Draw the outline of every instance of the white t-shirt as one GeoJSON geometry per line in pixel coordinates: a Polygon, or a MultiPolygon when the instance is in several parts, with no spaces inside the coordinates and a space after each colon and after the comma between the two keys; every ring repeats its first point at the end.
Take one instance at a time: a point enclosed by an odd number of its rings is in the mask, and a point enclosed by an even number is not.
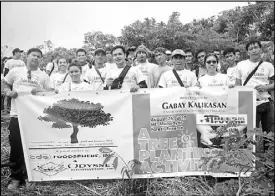
{"type": "Polygon", "coordinates": [[[70,81],[68,82],[66,82],[62,84],[59,88],[59,92],[63,92],[76,91],[86,91],[90,90],[89,84],[87,82],[81,81],[81,83],[74,83],[70,81]]]}
{"type": "Polygon", "coordinates": [[[237,70],[237,66],[233,66],[235,67],[228,67],[227,71],[227,75],[229,79],[229,85],[231,86],[235,86],[236,78],[237,70]]]}
{"type": "MultiPolygon", "coordinates": [[[[178,82],[178,81],[172,70],[169,70],[162,74],[158,84],[158,86],[160,86],[164,88],[177,87],[181,86],[180,85],[178,82]]],[[[185,87],[195,86],[197,82],[197,77],[196,79],[195,73],[188,70],[176,70],[176,71],[183,83],[185,87]]]]}
{"type": "Polygon", "coordinates": [[[89,64],[85,64],[87,65],[82,66],[82,72],[81,79],[84,79],[85,76],[87,71],[90,69],[89,64]]]}
{"type": "Polygon", "coordinates": [[[148,77],[149,83],[152,89],[153,88],[158,88],[158,83],[162,74],[167,71],[171,70],[172,68],[170,66],[166,65],[164,66],[157,66],[153,67],[150,71],[149,69],[149,73],[148,77]]]}
{"type": "MultiPolygon", "coordinates": [[[[13,91],[20,92],[30,92],[34,88],[41,88],[48,89],[51,87],[50,82],[49,76],[38,68],[36,71],[31,71],[31,78],[29,82],[28,77],[28,71],[26,67],[18,67],[20,68],[13,69],[6,75],[4,79],[8,84],[13,85],[13,91]]],[[[16,117],[17,115],[16,107],[14,98],[13,100],[12,98],[11,105],[10,116],[16,117]]]]}
{"type": "MultiPolygon", "coordinates": [[[[137,84],[141,82],[141,81],[145,81],[145,79],[141,71],[136,67],[131,67],[128,71],[123,81],[121,89],[129,89],[131,88],[133,84],[137,84]]],[[[106,78],[104,86],[106,86],[106,81],[109,79],[107,78],[112,78],[114,80],[119,77],[120,73],[122,72],[123,68],[119,68],[117,67],[113,69],[108,71],[106,75],[106,78]]]]}
{"type": "Polygon", "coordinates": [[[93,90],[103,90],[104,84],[105,83],[101,81],[103,80],[101,79],[105,80],[107,72],[109,69],[106,68],[106,67],[98,69],[99,73],[100,71],[101,77],[99,75],[95,69],[94,66],[93,68],[88,70],[85,75],[84,78],[86,80],[90,83],[90,89],[93,90]],[[102,76],[102,79],[101,78],[102,76]]]}
{"type": "Polygon", "coordinates": [[[70,80],[70,76],[66,73],[62,74],[58,72],[59,73],[53,73],[50,77],[51,85],[52,85],[54,89],[58,89],[61,85],[63,81],[65,82],[71,81],[70,80]],[[65,81],[63,80],[65,79],[65,81]],[[66,77],[66,80],[65,78],[66,77]]]}
{"type": "Polygon", "coordinates": [[[216,75],[212,76],[211,76],[207,74],[203,76],[201,76],[198,80],[202,88],[203,87],[212,87],[227,88],[229,85],[229,80],[227,75],[225,74],[217,73],[216,75]]]}
{"type": "Polygon", "coordinates": [[[152,88],[152,85],[151,85],[148,77],[149,75],[150,70],[153,69],[153,68],[158,66],[158,65],[150,63],[146,61],[145,63],[138,63],[136,67],[141,71],[144,77],[148,88],[152,88]]]}
{"type": "Polygon", "coordinates": [[[49,62],[46,66],[46,71],[47,71],[51,72],[52,71],[52,73],[51,74],[59,72],[58,71],[58,67],[55,63],[51,62],[49,62]],[[52,70],[53,66],[54,66],[53,72],[52,70]]]}
{"type": "MultiPolygon", "coordinates": [[[[256,72],[254,74],[250,79],[246,85],[247,86],[256,87],[254,86],[260,85],[264,85],[269,84],[269,80],[268,78],[273,76],[274,74],[274,67],[271,63],[265,62],[263,62],[258,68],[256,72]]],[[[237,72],[236,77],[237,79],[241,79],[242,83],[242,85],[248,76],[250,72],[251,73],[258,64],[260,62],[255,63],[251,62],[248,58],[247,60],[242,61],[237,64],[237,72]]],[[[260,92],[256,91],[257,100],[258,99],[267,101],[267,99],[271,96],[267,93],[269,92],[260,92]]]]}
{"type": "Polygon", "coordinates": [[[9,71],[13,69],[14,68],[20,67],[24,67],[26,66],[24,62],[22,60],[18,59],[12,59],[8,60],[5,64],[4,69],[6,68],[10,70],[9,71]]]}
{"type": "Polygon", "coordinates": [[[114,68],[118,68],[117,67],[116,63],[110,63],[106,62],[105,65],[106,70],[110,70],[114,68]]]}

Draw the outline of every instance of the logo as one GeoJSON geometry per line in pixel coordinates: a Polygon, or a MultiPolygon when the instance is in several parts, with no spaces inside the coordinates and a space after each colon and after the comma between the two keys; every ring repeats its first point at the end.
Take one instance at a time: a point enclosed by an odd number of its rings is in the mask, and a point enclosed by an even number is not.
{"type": "Polygon", "coordinates": [[[70,164],[69,163],[68,168],[72,169],[76,169],[91,168],[100,168],[111,167],[110,165],[106,164],[70,164]]]}
{"type": "Polygon", "coordinates": [[[31,160],[47,160],[51,159],[51,156],[47,154],[33,154],[35,155],[30,155],[29,158],[31,160]]]}
{"type": "Polygon", "coordinates": [[[54,163],[52,162],[48,162],[48,163],[38,166],[33,170],[41,173],[42,173],[48,176],[53,176],[67,169],[67,168],[64,167],[63,163],[59,164],[54,163]]]}

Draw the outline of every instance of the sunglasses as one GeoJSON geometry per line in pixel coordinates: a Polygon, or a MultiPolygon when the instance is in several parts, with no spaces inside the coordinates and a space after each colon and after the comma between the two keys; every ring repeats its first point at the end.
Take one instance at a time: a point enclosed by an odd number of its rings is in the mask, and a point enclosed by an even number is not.
{"type": "Polygon", "coordinates": [[[207,64],[212,64],[210,63],[215,64],[218,62],[214,60],[213,61],[209,60],[211,61],[206,61],[207,64]]]}

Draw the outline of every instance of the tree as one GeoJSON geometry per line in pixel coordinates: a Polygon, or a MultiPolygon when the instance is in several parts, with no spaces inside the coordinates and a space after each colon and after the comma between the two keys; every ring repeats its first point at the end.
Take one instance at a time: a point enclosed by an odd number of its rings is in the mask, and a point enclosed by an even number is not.
{"type": "Polygon", "coordinates": [[[92,31],[94,32],[89,32],[84,34],[84,48],[88,49],[90,48],[94,49],[99,48],[107,48],[105,47],[116,45],[118,41],[116,37],[111,34],[105,34],[100,31],[92,31]]]}
{"type": "Polygon", "coordinates": [[[95,104],[88,101],[81,101],[77,99],[73,98],[71,99],[67,99],[61,100],[51,106],[47,108],[42,112],[47,115],[42,117],[38,117],[39,120],[49,122],[53,122],[52,128],[56,128],[60,129],[73,127],[73,132],[70,137],[71,137],[71,143],[78,143],[77,135],[79,130],[78,126],[94,128],[97,126],[101,125],[105,126],[109,124],[109,120],[110,121],[114,120],[110,113],[106,113],[102,110],[103,106],[99,103],[95,104]]]}

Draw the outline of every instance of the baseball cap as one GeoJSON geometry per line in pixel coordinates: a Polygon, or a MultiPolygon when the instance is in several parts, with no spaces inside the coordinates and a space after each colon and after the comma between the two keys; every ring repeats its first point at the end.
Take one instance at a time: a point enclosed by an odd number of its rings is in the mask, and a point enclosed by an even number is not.
{"type": "Polygon", "coordinates": [[[22,53],[24,51],[19,49],[20,48],[16,48],[11,52],[14,54],[18,52],[22,53]]]}
{"type": "Polygon", "coordinates": [[[166,50],[166,55],[171,55],[171,51],[170,50],[166,50]]]}
{"type": "Polygon", "coordinates": [[[101,52],[105,55],[106,55],[106,51],[102,48],[99,48],[94,51],[94,55],[96,55],[101,52]]]}
{"type": "Polygon", "coordinates": [[[174,57],[172,56],[178,55],[185,56],[185,55],[184,51],[180,49],[177,49],[173,51],[171,56],[174,57]]]}

